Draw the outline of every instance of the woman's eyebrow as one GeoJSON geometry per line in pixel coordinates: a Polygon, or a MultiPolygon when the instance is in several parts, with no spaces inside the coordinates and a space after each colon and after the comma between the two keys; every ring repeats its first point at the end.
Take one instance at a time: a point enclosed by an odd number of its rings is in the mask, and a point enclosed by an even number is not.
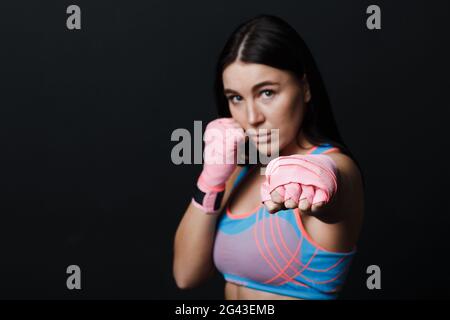
{"type": "MultiPolygon", "coordinates": [[[[270,81],[264,81],[257,84],[252,87],[252,91],[256,91],[257,89],[266,85],[279,85],[279,83],[278,82],[270,81]]],[[[226,88],[225,87],[224,92],[225,94],[230,93],[238,93],[238,92],[232,89],[226,88]]]]}

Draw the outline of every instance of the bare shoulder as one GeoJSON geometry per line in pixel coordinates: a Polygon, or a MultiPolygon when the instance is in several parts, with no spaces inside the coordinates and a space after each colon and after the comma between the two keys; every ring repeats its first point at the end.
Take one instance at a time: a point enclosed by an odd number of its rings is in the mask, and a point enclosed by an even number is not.
{"type": "Polygon", "coordinates": [[[340,152],[331,152],[333,153],[326,154],[335,161],[338,170],[338,184],[336,208],[334,215],[338,220],[342,220],[353,225],[360,225],[364,212],[364,191],[361,172],[353,159],[347,155],[340,152]]]}
{"type": "Polygon", "coordinates": [[[361,173],[358,167],[352,158],[347,155],[340,152],[333,152],[326,155],[332,158],[336,164],[338,170],[340,182],[342,187],[346,187],[347,191],[351,192],[353,191],[357,191],[357,189],[362,189],[362,178],[361,173]]]}

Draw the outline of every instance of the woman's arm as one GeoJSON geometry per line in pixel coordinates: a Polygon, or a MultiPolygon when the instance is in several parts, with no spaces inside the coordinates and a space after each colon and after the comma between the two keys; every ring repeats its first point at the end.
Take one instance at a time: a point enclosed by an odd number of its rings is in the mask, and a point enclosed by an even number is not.
{"type": "Polygon", "coordinates": [[[338,171],[338,190],[331,202],[315,210],[302,211],[303,215],[302,218],[304,226],[311,238],[321,246],[332,251],[347,252],[353,249],[358,239],[362,224],[364,213],[364,193],[360,171],[352,159],[346,155],[341,153],[332,153],[328,155],[336,162],[338,171]]]}
{"type": "Polygon", "coordinates": [[[335,162],[337,166],[337,174],[338,187],[335,195],[330,203],[318,208],[314,206],[309,207],[309,210],[304,210],[303,213],[321,218],[325,218],[342,220],[347,217],[341,217],[342,213],[349,212],[349,209],[356,208],[360,211],[363,204],[363,192],[361,175],[357,166],[350,157],[342,153],[331,153],[328,154],[335,162]]]}
{"type": "MultiPolygon", "coordinates": [[[[200,209],[190,203],[178,227],[175,235],[174,248],[173,275],[177,285],[181,289],[189,289],[197,286],[213,275],[215,268],[213,263],[212,254],[215,236],[216,226],[218,215],[210,215],[206,214],[200,209]]],[[[242,167],[237,167],[227,181],[223,198],[221,204],[220,213],[225,206],[231,193],[231,187],[242,167]]]]}

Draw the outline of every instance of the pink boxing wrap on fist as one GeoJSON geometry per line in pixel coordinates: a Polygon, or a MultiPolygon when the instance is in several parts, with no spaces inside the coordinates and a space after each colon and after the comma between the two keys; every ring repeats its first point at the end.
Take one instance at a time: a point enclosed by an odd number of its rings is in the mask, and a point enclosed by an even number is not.
{"type": "Polygon", "coordinates": [[[204,136],[205,145],[204,158],[204,166],[200,178],[205,187],[217,188],[223,186],[236,167],[236,156],[237,146],[239,142],[246,138],[244,131],[233,118],[219,118],[209,123],[206,128],[204,136]]]}
{"type": "Polygon", "coordinates": [[[245,132],[233,118],[220,118],[214,120],[207,125],[204,136],[205,145],[203,169],[198,179],[197,184],[199,191],[203,193],[201,201],[196,201],[195,197],[192,204],[208,213],[213,213],[217,211],[217,204],[220,194],[225,188],[225,183],[231,175],[236,167],[237,163],[236,158],[238,144],[245,139],[245,132]]]}
{"type": "Polygon", "coordinates": [[[284,194],[281,194],[285,201],[290,198],[299,204],[300,199],[307,198],[312,205],[321,202],[328,203],[337,190],[337,168],[336,164],[332,158],[326,155],[321,154],[313,155],[308,154],[306,155],[301,155],[281,156],[270,161],[265,172],[266,180],[261,186],[261,198],[263,203],[268,200],[272,200],[270,193],[280,186],[284,186],[284,194]],[[302,194],[301,186],[310,186],[314,187],[314,195],[309,197],[302,194]]]}

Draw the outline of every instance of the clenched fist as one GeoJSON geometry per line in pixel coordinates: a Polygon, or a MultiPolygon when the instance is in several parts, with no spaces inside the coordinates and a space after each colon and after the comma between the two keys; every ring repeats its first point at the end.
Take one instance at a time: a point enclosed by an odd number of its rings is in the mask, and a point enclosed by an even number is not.
{"type": "Polygon", "coordinates": [[[245,140],[245,132],[233,118],[219,118],[210,122],[206,127],[204,136],[205,146],[203,169],[197,181],[197,188],[192,203],[197,207],[209,214],[217,213],[220,205],[221,195],[224,191],[226,182],[233,172],[237,164],[236,157],[238,144],[245,140]]]}
{"type": "Polygon", "coordinates": [[[336,164],[332,158],[326,155],[321,154],[313,155],[309,154],[307,155],[301,155],[281,156],[270,161],[266,169],[265,175],[266,179],[261,186],[261,199],[271,213],[287,208],[294,208],[298,206],[300,210],[305,211],[311,210],[314,212],[331,201],[337,190],[337,168],[336,164]]]}

